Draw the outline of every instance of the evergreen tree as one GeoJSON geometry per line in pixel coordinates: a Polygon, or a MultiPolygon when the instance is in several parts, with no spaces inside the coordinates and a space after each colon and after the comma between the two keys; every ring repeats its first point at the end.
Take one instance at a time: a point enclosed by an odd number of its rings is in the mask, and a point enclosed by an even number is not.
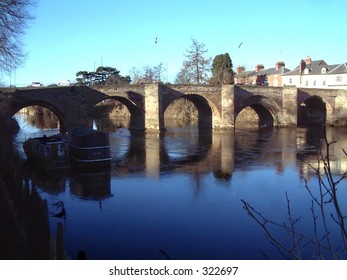
{"type": "Polygon", "coordinates": [[[211,73],[212,71],[212,77],[210,81],[211,84],[233,84],[234,82],[234,73],[232,69],[233,65],[229,55],[230,54],[227,53],[223,54],[216,55],[213,61],[212,66],[211,73]]]}
{"type": "Polygon", "coordinates": [[[83,85],[91,86],[92,85],[105,85],[126,84],[130,84],[131,80],[130,76],[123,76],[119,75],[120,71],[115,68],[111,67],[109,67],[99,66],[95,72],[81,71],[77,72],[76,75],[78,84],[83,85]]]}

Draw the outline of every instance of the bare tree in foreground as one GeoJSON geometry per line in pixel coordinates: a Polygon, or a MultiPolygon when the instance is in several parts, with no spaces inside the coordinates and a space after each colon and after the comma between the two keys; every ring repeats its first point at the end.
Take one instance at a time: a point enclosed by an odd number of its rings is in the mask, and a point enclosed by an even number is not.
{"type": "MultiPolygon", "coordinates": [[[[310,249],[312,259],[345,259],[347,255],[347,231],[346,224],[347,214],[343,214],[338,194],[338,187],[343,180],[347,177],[347,171],[336,179],[332,172],[330,157],[330,146],[336,142],[328,142],[325,136],[326,155],[320,150],[317,154],[318,167],[314,167],[312,164],[306,163],[311,167],[318,179],[318,186],[311,187],[305,179],[305,187],[311,199],[311,204],[309,208],[312,219],[312,234],[308,235],[297,230],[301,217],[293,217],[291,202],[286,191],[287,211],[288,218],[287,222],[277,222],[263,215],[246,201],[241,199],[243,207],[251,217],[254,220],[258,223],[263,230],[267,239],[282,255],[285,259],[302,259],[302,251],[310,249]],[[290,239],[284,241],[275,234],[276,227],[282,229],[290,239]]],[[[343,150],[344,153],[347,157],[347,153],[343,150]]]]}
{"type": "Polygon", "coordinates": [[[30,10],[34,5],[34,0],[1,0],[0,3],[0,71],[3,71],[7,73],[21,65],[25,58],[25,53],[23,52],[22,37],[28,25],[29,21],[33,19],[30,10]]]}

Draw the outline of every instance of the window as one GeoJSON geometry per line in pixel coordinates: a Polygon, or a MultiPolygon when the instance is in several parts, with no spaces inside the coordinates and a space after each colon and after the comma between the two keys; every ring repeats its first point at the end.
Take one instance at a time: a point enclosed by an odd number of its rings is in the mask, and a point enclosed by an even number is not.
{"type": "Polygon", "coordinates": [[[308,80],[305,81],[305,86],[308,86],[308,80]]]}
{"type": "Polygon", "coordinates": [[[321,70],[321,74],[326,74],[327,70],[326,68],[322,68],[321,70]]]}
{"type": "Polygon", "coordinates": [[[309,74],[309,70],[310,69],[306,68],[305,67],[304,74],[309,74]]]}
{"type": "Polygon", "coordinates": [[[336,76],[336,82],[342,82],[342,76],[336,76]]]}
{"type": "Polygon", "coordinates": [[[289,84],[292,84],[292,78],[289,79],[289,84]]]}
{"type": "Polygon", "coordinates": [[[327,81],[323,80],[323,86],[326,86],[326,82],[327,81]]]}
{"type": "Polygon", "coordinates": [[[313,85],[314,86],[316,86],[316,80],[314,80],[313,85]]]}

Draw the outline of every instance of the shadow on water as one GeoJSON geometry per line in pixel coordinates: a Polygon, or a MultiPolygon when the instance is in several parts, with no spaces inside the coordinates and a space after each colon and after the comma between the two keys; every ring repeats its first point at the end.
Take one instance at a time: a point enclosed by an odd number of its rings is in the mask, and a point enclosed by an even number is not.
{"type": "Polygon", "coordinates": [[[13,148],[11,137],[1,137],[0,142],[0,169],[1,173],[0,182],[0,198],[1,202],[0,221],[1,225],[0,238],[1,245],[0,256],[1,259],[48,259],[52,257],[52,253],[50,245],[51,239],[46,201],[42,200],[37,191],[31,187],[22,161],[18,156],[17,152],[13,148]]]}

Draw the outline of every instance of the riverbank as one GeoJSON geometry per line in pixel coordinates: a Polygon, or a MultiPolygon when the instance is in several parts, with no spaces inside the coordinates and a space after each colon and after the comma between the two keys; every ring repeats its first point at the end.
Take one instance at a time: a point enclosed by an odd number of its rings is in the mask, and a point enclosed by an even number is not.
{"type": "Polygon", "coordinates": [[[0,235],[0,260],[26,259],[25,246],[20,231],[13,212],[10,208],[10,204],[6,195],[2,178],[0,178],[0,222],[1,226],[0,235]]]}

